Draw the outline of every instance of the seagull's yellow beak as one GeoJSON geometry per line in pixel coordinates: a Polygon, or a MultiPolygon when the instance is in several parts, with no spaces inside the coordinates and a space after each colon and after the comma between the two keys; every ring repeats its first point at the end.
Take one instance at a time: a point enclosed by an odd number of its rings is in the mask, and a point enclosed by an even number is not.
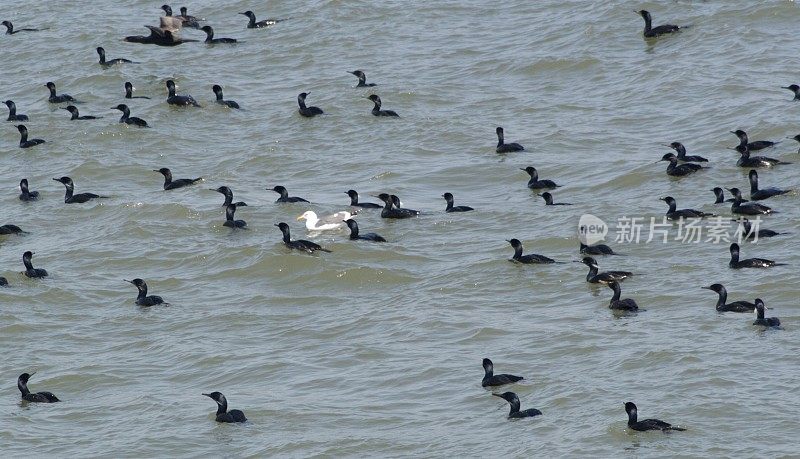
{"type": "Polygon", "coordinates": [[[303,215],[299,216],[296,219],[297,221],[302,220],[306,219],[305,218],[305,216],[303,215]]]}

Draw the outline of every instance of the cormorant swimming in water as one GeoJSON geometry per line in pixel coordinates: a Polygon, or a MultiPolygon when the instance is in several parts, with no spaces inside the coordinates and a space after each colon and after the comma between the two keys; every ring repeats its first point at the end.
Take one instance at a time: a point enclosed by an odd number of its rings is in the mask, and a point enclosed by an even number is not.
{"type": "Polygon", "coordinates": [[[0,226],[0,235],[21,234],[27,233],[22,230],[19,226],[12,224],[5,224],[0,226]]]}
{"type": "Polygon", "coordinates": [[[274,202],[279,203],[290,203],[305,202],[310,202],[305,199],[298,197],[292,197],[288,196],[288,190],[283,186],[278,185],[278,186],[273,187],[272,191],[280,194],[280,197],[274,202]]]}
{"type": "Polygon", "coordinates": [[[758,172],[754,169],[749,171],[748,175],[750,184],[750,199],[755,201],[767,199],[771,197],[788,193],[793,190],[785,190],[772,187],[771,188],[759,189],[758,172]]]}
{"type": "Polygon", "coordinates": [[[492,395],[502,398],[510,404],[510,411],[508,417],[510,419],[532,417],[543,414],[540,410],[533,408],[520,411],[520,402],[518,396],[512,392],[506,392],[501,394],[493,393],[492,395]]]}
{"type": "Polygon", "coordinates": [[[323,248],[319,245],[311,241],[299,239],[292,241],[290,237],[290,232],[289,225],[284,222],[273,225],[280,229],[283,235],[283,243],[290,249],[301,250],[310,253],[317,251],[327,252],[330,253],[331,251],[323,248]]]}
{"type": "Polygon", "coordinates": [[[755,298],[755,311],[757,315],[757,319],[752,324],[758,326],[773,327],[780,327],[780,320],[776,317],[765,318],[765,309],[764,302],[759,298],[755,298]]]}
{"type": "Polygon", "coordinates": [[[580,241],[580,253],[588,255],[617,255],[608,245],[604,244],[595,244],[590,246],[580,241]]]}
{"type": "Polygon", "coordinates": [[[676,25],[668,24],[652,27],[652,16],[648,11],[644,10],[634,11],[644,19],[645,23],[643,34],[644,38],[654,38],[659,36],[680,31],[680,27],[676,25]]]}
{"type": "Polygon", "coordinates": [[[400,117],[395,111],[389,110],[381,110],[381,100],[378,95],[372,94],[366,98],[370,100],[375,104],[371,112],[374,116],[395,117],[400,117]]]}
{"type": "Polygon", "coordinates": [[[343,221],[347,224],[350,231],[349,239],[354,240],[365,240],[375,242],[387,242],[387,240],[381,236],[377,234],[372,232],[363,234],[360,234],[358,224],[354,219],[350,218],[343,221]]]}
{"type": "Polygon", "coordinates": [[[555,263],[555,260],[542,255],[532,254],[523,255],[523,244],[517,239],[510,239],[512,240],[507,240],[511,245],[514,250],[514,254],[510,260],[516,262],[526,264],[548,264],[555,263]]]}
{"type": "Polygon", "coordinates": [[[549,206],[562,206],[573,205],[570,203],[556,203],[553,201],[553,197],[551,193],[548,192],[544,192],[538,195],[544,199],[546,205],[549,206]]]}
{"type": "MultiPolygon", "coordinates": [[[[714,203],[715,204],[720,204],[726,202],[734,202],[735,200],[734,198],[730,198],[726,200],[724,196],[724,190],[720,187],[716,187],[710,190],[710,191],[714,192],[716,199],[714,203]]],[[[742,200],[742,202],[749,202],[746,200],[742,200]]]]}
{"type": "Polygon", "coordinates": [[[674,198],[669,196],[660,199],[668,204],[669,208],[666,214],[667,220],[678,220],[682,218],[686,219],[691,218],[699,218],[715,216],[715,215],[692,209],[684,209],[676,210],[676,202],[674,198]]]}
{"type": "Polygon", "coordinates": [[[675,150],[677,154],[677,159],[681,161],[688,162],[708,162],[708,160],[702,156],[690,155],[686,155],[686,150],[683,144],[679,142],[673,142],[664,146],[666,146],[675,150]]]}
{"type": "Polygon", "coordinates": [[[77,102],[75,98],[67,94],[63,94],[57,95],[56,92],[56,85],[52,82],[47,82],[45,86],[49,89],[50,95],[47,102],[54,103],[77,102]]]}
{"type": "Polygon", "coordinates": [[[192,185],[202,180],[202,177],[191,179],[177,179],[173,180],[171,170],[168,168],[160,168],[160,169],[152,171],[161,173],[164,177],[163,190],[170,190],[180,188],[187,186],[192,185]]]}
{"type": "Polygon", "coordinates": [[[620,299],[621,293],[621,289],[618,281],[612,280],[605,285],[612,289],[614,293],[612,298],[609,303],[609,308],[613,310],[634,311],[638,311],[638,306],[634,300],[629,298],[624,299],[620,299]]]}
{"type": "Polygon", "coordinates": [[[732,243],[730,246],[731,259],[728,266],[733,269],[750,268],[765,268],[785,265],[782,263],[777,263],[771,260],[759,258],[753,258],[742,260],[739,259],[740,246],[736,243],[732,243]]]}
{"type": "Polygon", "coordinates": [[[147,296],[148,287],[145,281],[139,278],[131,280],[124,280],[130,283],[137,287],[138,291],[137,300],[136,298],[135,304],[146,307],[162,304],[166,304],[162,297],[154,295],[147,296]]]}
{"type": "Polygon", "coordinates": [[[64,176],[60,178],[53,178],[54,181],[57,181],[65,185],[65,195],[64,202],[68,204],[75,203],[85,203],[93,199],[105,198],[107,197],[91,193],[87,193],[73,194],[74,190],[74,182],[70,177],[64,176]]]}
{"type": "Polygon", "coordinates": [[[14,102],[10,100],[6,100],[4,103],[9,109],[9,115],[6,121],[28,121],[29,119],[27,115],[21,114],[18,115],[16,112],[16,106],[14,102]]]}
{"type": "Polygon", "coordinates": [[[105,51],[103,47],[97,47],[96,50],[99,56],[99,64],[106,68],[116,64],[129,63],[139,63],[127,59],[121,58],[117,58],[109,60],[106,60],[105,51]]]}
{"type": "Polygon", "coordinates": [[[136,117],[130,117],[130,110],[128,106],[124,104],[120,104],[115,107],[110,108],[113,109],[119,110],[123,113],[118,123],[124,123],[130,125],[134,125],[140,127],[148,128],[149,127],[146,121],[140,118],[136,117]]]}
{"type": "Polygon", "coordinates": [[[249,29],[262,28],[277,24],[279,22],[285,21],[287,19],[268,19],[260,21],[256,21],[256,17],[252,11],[249,10],[239,14],[247,16],[249,20],[247,27],[249,29]]]}
{"type": "Polygon", "coordinates": [[[167,80],[166,85],[168,92],[167,102],[171,105],[184,106],[188,106],[201,107],[191,95],[176,95],[175,90],[175,84],[173,80],[167,80]]]}
{"type": "Polygon", "coordinates": [[[246,202],[241,202],[232,203],[226,206],[226,220],[223,226],[234,228],[239,228],[244,229],[246,226],[246,222],[243,220],[235,220],[234,217],[237,207],[243,206],[247,206],[246,202]]]}
{"type": "Polygon", "coordinates": [[[759,140],[760,141],[749,142],[748,136],[745,131],[741,130],[734,131],[729,131],[739,138],[740,142],[739,146],[746,147],[751,151],[755,151],[767,148],[772,147],[780,142],[778,142],[759,140]]]}
{"type": "Polygon", "coordinates": [[[35,31],[48,30],[49,29],[24,28],[18,29],[14,29],[13,25],[10,21],[4,20],[6,21],[2,21],[2,25],[4,25],[7,29],[6,34],[9,35],[15,34],[21,32],[30,32],[35,31]]]}
{"type": "Polygon", "coordinates": [[[742,226],[743,231],[742,234],[744,239],[749,240],[754,240],[758,238],[766,238],[773,237],[784,234],[789,234],[787,233],[781,233],[768,229],[759,229],[756,233],[751,233],[752,227],[750,221],[746,218],[742,218],[738,221],[742,226]]]}
{"type": "Polygon", "coordinates": [[[216,96],[216,103],[223,105],[229,108],[235,109],[239,109],[241,108],[237,102],[230,100],[223,100],[223,92],[221,86],[216,84],[211,87],[213,91],[216,96]]]}
{"type": "Polygon", "coordinates": [[[393,197],[386,193],[382,193],[376,196],[384,202],[384,206],[381,212],[381,217],[386,218],[401,219],[414,217],[418,215],[420,211],[409,209],[393,208],[394,204],[392,198],[393,197]]]}
{"type": "Polygon", "coordinates": [[[125,82],[124,87],[125,85],[125,98],[128,99],[150,99],[150,97],[144,96],[133,96],[132,93],[135,88],[133,86],[131,82],[125,82]]]}
{"type": "Polygon", "coordinates": [[[34,201],[38,200],[40,195],[38,191],[29,191],[28,179],[24,178],[20,180],[19,186],[21,193],[18,198],[22,201],[34,201]]]}
{"type": "Polygon", "coordinates": [[[25,373],[21,374],[18,378],[17,384],[20,391],[22,400],[30,402],[46,403],[50,403],[61,402],[53,393],[45,391],[36,393],[31,393],[28,388],[27,384],[31,376],[37,373],[35,372],[29,374],[25,373]]]}
{"type": "Polygon", "coordinates": [[[350,197],[351,203],[350,201],[350,206],[354,207],[378,209],[384,207],[380,205],[373,203],[359,203],[359,195],[356,191],[351,189],[344,193],[350,197]]]}
{"type": "Polygon", "coordinates": [[[792,84],[786,87],[781,87],[782,89],[786,89],[791,91],[795,94],[793,100],[800,100],[800,87],[796,84],[792,84]]]}
{"type": "Polygon", "coordinates": [[[669,161],[666,171],[667,175],[678,177],[685,176],[704,168],[700,164],[690,163],[686,163],[678,165],[678,158],[672,153],[666,153],[660,161],[669,161]]]}
{"type": "Polygon", "coordinates": [[[239,423],[244,422],[247,420],[244,413],[240,410],[235,409],[228,411],[227,408],[227,401],[224,395],[219,392],[214,392],[210,393],[203,393],[202,395],[209,397],[217,403],[216,422],[225,423],[239,423]]]}
{"type": "Polygon", "coordinates": [[[609,271],[598,273],[599,267],[596,260],[592,257],[586,256],[580,261],[576,261],[574,262],[586,264],[585,265],[590,268],[585,280],[590,283],[596,283],[607,284],[613,281],[617,281],[620,282],[633,275],[633,273],[624,271],[609,271]]]}
{"type": "Polygon", "coordinates": [[[533,189],[549,189],[561,187],[551,180],[538,180],[538,171],[533,166],[527,166],[529,167],[519,169],[528,173],[531,177],[527,184],[528,188],[533,189]]]}
{"type": "Polygon", "coordinates": [[[742,198],[741,191],[737,188],[730,188],[729,190],[734,196],[734,201],[731,207],[731,212],[735,214],[744,215],[755,215],[776,213],[773,209],[765,205],[754,202],[745,202],[742,198]]]}
{"type": "Polygon", "coordinates": [[[400,199],[397,195],[390,195],[390,198],[392,202],[394,207],[399,210],[403,210],[403,211],[412,213],[416,215],[420,214],[420,211],[406,208],[402,207],[402,203],[400,199]]]}
{"type": "Polygon", "coordinates": [[[632,429],[638,431],[658,430],[666,432],[671,430],[678,431],[685,431],[686,429],[678,427],[675,427],[668,423],[657,419],[646,419],[638,422],[637,406],[632,402],[625,402],[625,409],[628,416],[628,421],[627,425],[632,429]]]}
{"type": "Polygon", "coordinates": [[[442,196],[446,201],[447,205],[445,211],[449,213],[454,212],[465,212],[475,210],[471,207],[467,206],[454,206],[454,197],[452,193],[446,192],[442,196]]]}
{"type": "Polygon", "coordinates": [[[493,362],[488,358],[483,358],[482,364],[485,374],[482,380],[482,387],[497,386],[515,383],[524,379],[523,377],[507,374],[493,375],[493,362]]]}
{"type": "Polygon", "coordinates": [[[225,186],[221,186],[216,189],[210,189],[210,190],[218,192],[224,195],[225,197],[224,203],[221,206],[226,207],[232,203],[233,196],[233,192],[232,191],[229,187],[225,186]]]}
{"type": "Polygon", "coordinates": [[[740,145],[734,148],[741,155],[736,164],[740,167],[746,167],[750,168],[759,167],[769,167],[780,164],[792,164],[789,162],[784,162],[780,160],[763,156],[750,156],[750,149],[745,145],[740,145]]]}
{"type": "Polygon", "coordinates": [[[42,268],[33,268],[31,260],[34,253],[35,252],[27,251],[23,253],[22,259],[23,263],[26,269],[24,275],[29,278],[43,278],[49,276],[46,270],[42,268]]]}
{"type": "Polygon", "coordinates": [[[6,278],[1,276],[0,277],[0,287],[4,287],[8,286],[8,282],[6,278]]]}
{"type": "Polygon", "coordinates": [[[183,6],[179,8],[181,15],[178,17],[180,17],[187,21],[193,21],[195,22],[204,21],[205,19],[194,17],[196,16],[188,15],[188,8],[184,6],[183,6]]]}
{"type": "Polygon", "coordinates": [[[307,107],[305,103],[305,98],[311,93],[309,92],[299,93],[297,99],[299,107],[298,111],[302,116],[307,117],[312,117],[323,114],[323,110],[315,106],[307,107]]]}
{"type": "Polygon", "coordinates": [[[512,152],[523,151],[524,147],[518,143],[504,143],[504,129],[501,127],[497,127],[496,132],[498,139],[498,141],[496,149],[496,153],[507,153],[512,152]]]}
{"type": "Polygon", "coordinates": [[[207,35],[207,36],[204,42],[208,44],[226,44],[237,43],[237,40],[232,38],[214,38],[214,29],[210,26],[207,25],[200,28],[200,30],[204,31],[207,35]]]}
{"type": "Polygon", "coordinates": [[[744,300],[727,303],[727,290],[723,285],[716,283],[706,287],[701,287],[701,288],[710,290],[716,292],[718,295],[718,300],[716,304],[716,310],[720,312],[729,312],[746,313],[753,312],[756,306],[752,303],[744,300]]]}
{"type": "Polygon", "coordinates": [[[354,70],[356,71],[347,72],[357,77],[359,81],[356,87],[374,87],[377,85],[374,83],[366,83],[366,76],[364,72],[360,70],[354,70]]]}
{"type": "Polygon", "coordinates": [[[17,128],[20,134],[19,148],[29,148],[41,144],[45,143],[45,140],[36,138],[28,140],[28,131],[26,125],[16,125],[17,128]]]}
{"type": "Polygon", "coordinates": [[[66,106],[61,108],[68,111],[72,114],[70,120],[90,120],[99,119],[103,117],[91,116],[81,116],[77,107],[73,105],[66,106]]]}

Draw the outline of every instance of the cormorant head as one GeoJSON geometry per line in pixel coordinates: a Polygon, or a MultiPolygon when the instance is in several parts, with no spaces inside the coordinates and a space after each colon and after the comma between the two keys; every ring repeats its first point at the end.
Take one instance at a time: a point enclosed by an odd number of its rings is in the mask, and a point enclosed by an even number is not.
{"type": "Polygon", "coordinates": [[[283,233],[287,233],[290,229],[288,224],[284,222],[280,222],[280,223],[273,225],[279,228],[283,233]]]}
{"type": "Polygon", "coordinates": [[[272,191],[276,192],[282,195],[287,194],[289,194],[288,193],[287,189],[284,186],[278,185],[274,187],[273,187],[272,191]]]}
{"type": "Polygon", "coordinates": [[[103,47],[98,47],[97,46],[96,51],[101,57],[104,56],[105,56],[105,51],[103,47]]]}
{"type": "Polygon", "coordinates": [[[740,139],[748,137],[747,136],[747,135],[744,131],[739,129],[740,130],[730,131],[730,132],[736,135],[740,139]]]}
{"type": "Polygon", "coordinates": [[[730,245],[730,249],[729,249],[732,256],[733,257],[739,257],[740,247],[737,243],[733,243],[730,245]]]}
{"type": "Polygon", "coordinates": [[[345,222],[349,229],[353,230],[358,228],[358,225],[355,219],[349,218],[351,219],[342,220],[345,222]]]}
{"type": "Polygon", "coordinates": [[[201,394],[210,398],[220,405],[227,404],[226,398],[225,397],[222,393],[215,391],[216,392],[208,393],[201,394]]]}
{"type": "Polygon", "coordinates": [[[63,184],[68,186],[73,184],[72,178],[65,176],[62,177],[58,178],[53,178],[53,180],[57,181],[63,184]]]}
{"type": "Polygon", "coordinates": [[[32,255],[35,253],[31,251],[27,251],[25,252],[24,252],[22,257],[23,261],[28,261],[28,262],[32,259],[32,255]]]}
{"type": "Polygon", "coordinates": [[[377,103],[380,102],[380,97],[377,95],[373,94],[366,97],[370,100],[377,103]]]}
{"type": "Polygon", "coordinates": [[[238,14],[244,15],[253,20],[255,20],[255,16],[253,12],[249,10],[242,13],[240,13],[238,14]]]}
{"type": "Polygon", "coordinates": [[[387,203],[391,201],[391,197],[389,194],[385,193],[381,193],[375,197],[381,200],[385,203],[387,203]]]}
{"type": "Polygon", "coordinates": [[[799,91],[800,91],[800,86],[797,85],[797,84],[793,84],[786,87],[781,87],[784,89],[788,89],[796,93],[799,91]]]}
{"type": "Polygon", "coordinates": [[[675,199],[674,198],[670,196],[665,196],[667,197],[658,198],[661,200],[665,202],[669,205],[676,203],[675,199]]]}
{"type": "Polygon", "coordinates": [[[741,199],[742,197],[741,190],[735,187],[733,188],[728,188],[728,192],[729,190],[733,195],[735,199],[741,199]]]}
{"type": "Polygon", "coordinates": [[[637,406],[632,402],[626,402],[624,406],[625,406],[625,410],[629,417],[633,417],[635,418],[637,414],[637,406]]]}
{"type": "Polygon", "coordinates": [[[493,396],[496,396],[502,398],[508,402],[510,403],[519,405],[519,399],[517,395],[515,393],[511,392],[505,392],[501,394],[499,393],[492,393],[493,396]]]}
{"type": "Polygon", "coordinates": [[[355,71],[348,72],[359,78],[365,77],[365,75],[363,71],[359,70],[355,70],[355,71]]]}
{"type": "Polygon", "coordinates": [[[488,358],[484,358],[482,361],[482,365],[485,372],[490,373],[488,372],[493,372],[493,362],[488,358]]]}
{"type": "Polygon", "coordinates": [[[751,169],[748,174],[750,181],[758,180],[758,174],[756,170],[755,169],[751,169]]]}
{"type": "Polygon", "coordinates": [[[532,176],[536,173],[538,173],[534,166],[529,166],[525,168],[522,168],[520,169],[526,172],[530,175],[532,176]]]}
{"type": "Polygon", "coordinates": [[[62,108],[72,113],[74,113],[78,112],[78,111],[77,107],[73,105],[71,105],[62,108]]]}
{"type": "Polygon", "coordinates": [[[597,262],[593,257],[587,256],[588,257],[583,257],[581,261],[578,262],[585,264],[587,266],[591,267],[598,268],[598,266],[597,262]]]}
{"type": "Polygon", "coordinates": [[[710,290],[719,293],[725,290],[724,286],[722,284],[716,283],[706,287],[701,287],[701,288],[710,290]]]}
{"type": "Polygon", "coordinates": [[[137,287],[137,288],[146,287],[146,282],[140,278],[136,278],[132,280],[125,280],[125,281],[130,283],[137,287]]]}
{"type": "Polygon", "coordinates": [[[20,134],[27,133],[28,131],[25,125],[18,125],[16,126],[20,134]]]}
{"type": "Polygon", "coordinates": [[[646,10],[640,10],[638,11],[634,11],[646,20],[651,20],[651,14],[646,10]]]}
{"type": "Polygon", "coordinates": [[[206,25],[202,27],[201,26],[200,30],[204,31],[208,34],[213,34],[213,28],[210,26],[206,25]]]}
{"type": "Polygon", "coordinates": [[[173,80],[172,81],[171,79],[166,81],[166,86],[168,89],[169,90],[174,91],[176,86],[173,80]]]}
{"type": "Polygon", "coordinates": [[[160,9],[161,9],[165,12],[166,16],[172,16],[172,12],[173,14],[171,7],[168,5],[165,4],[160,7],[160,9]]]}
{"type": "Polygon", "coordinates": [[[447,192],[442,195],[442,197],[448,202],[450,202],[454,200],[454,197],[452,193],[448,192],[447,192]]]}
{"type": "Polygon", "coordinates": [[[6,100],[4,103],[6,106],[10,108],[13,105],[15,105],[13,101],[9,100],[6,100]]]}
{"type": "MultiPolygon", "coordinates": [[[[127,105],[123,104],[118,104],[117,106],[113,107],[110,108],[113,109],[119,110],[125,112],[126,110],[129,111],[129,109],[127,105]]],[[[126,83],[129,84],[131,83],[126,83]]]]}
{"type": "Polygon", "coordinates": [[[54,90],[55,88],[55,84],[52,82],[47,82],[45,86],[49,89],[54,90]]]}
{"type": "Polygon", "coordinates": [[[158,172],[165,176],[170,175],[171,175],[171,170],[168,168],[161,168],[157,170],[153,170],[153,171],[158,172]]]}
{"type": "Polygon", "coordinates": [[[675,154],[673,153],[668,153],[663,155],[660,161],[664,161],[677,162],[677,158],[675,154]]]}
{"type": "Polygon", "coordinates": [[[18,387],[19,385],[26,386],[28,382],[31,376],[32,376],[37,372],[33,372],[31,373],[25,373],[21,374],[18,378],[18,387]]]}
{"type": "Polygon", "coordinates": [[[218,94],[222,92],[222,89],[220,85],[215,84],[215,85],[212,86],[212,91],[216,94],[218,94]]]}
{"type": "Polygon", "coordinates": [[[509,240],[507,240],[514,249],[516,249],[522,247],[522,245],[521,241],[515,238],[509,240]]]}
{"type": "Polygon", "coordinates": [[[497,127],[496,130],[496,134],[499,135],[503,135],[504,131],[505,130],[501,127],[497,127]]]}

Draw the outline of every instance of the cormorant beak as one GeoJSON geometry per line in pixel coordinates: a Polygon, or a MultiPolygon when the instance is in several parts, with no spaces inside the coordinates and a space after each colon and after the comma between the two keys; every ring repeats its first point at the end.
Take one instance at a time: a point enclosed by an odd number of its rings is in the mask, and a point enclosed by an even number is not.
{"type": "Polygon", "coordinates": [[[525,171],[527,172],[525,168],[519,168],[520,170],[525,171]]]}
{"type": "Polygon", "coordinates": [[[783,89],[787,89],[791,90],[791,88],[789,87],[780,87],[783,89]]]}
{"type": "MultiPolygon", "coordinates": [[[[247,16],[247,14],[245,13],[238,13],[238,14],[247,16]]],[[[208,395],[206,394],[205,394],[203,395],[208,395]]]]}
{"type": "Polygon", "coordinates": [[[155,172],[161,172],[158,170],[151,170],[155,172]]]}
{"type": "Polygon", "coordinates": [[[737,135],[735,131],[728,131],[731,133],[735,135],[737,135]]]}
{"type": "Polygon", "coordinates": [[[32,376],[36,374],[36,371],[32,371],[34,372],[29,373],[29,376],[32,376]]]}
{"type": "Polygon", "coordinates": [[[280,227],[280,225],[278,224],[274,224],[275,227],[280,227]]]}
{"type": "Polygon", "coordinates": [[[306,96],[311,94],[310,91],[308,92],[306,92],[306,96]]]}
{"type": "Polygon", "coordinates": [[[494,393],[493,391],[492,395],[495,396],[499,397],[500,398],[505,398],[501,395],[503,394],[494,393]]]}
{"type": "Polygon", "coordinates": [[[61,181],[59,179],[55,178],[51,179],[55,181],[61,181]]]}
{"type": "Polygon", "coordinates": [[[709,285],[708,287],[700,287],[703,289],[709,289],[710,290],[711,289],[709,285]]]}

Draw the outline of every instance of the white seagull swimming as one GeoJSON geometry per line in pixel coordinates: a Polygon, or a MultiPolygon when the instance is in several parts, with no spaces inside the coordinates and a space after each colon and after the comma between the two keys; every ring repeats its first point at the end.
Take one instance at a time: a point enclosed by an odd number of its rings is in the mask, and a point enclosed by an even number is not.
{"type": "Polygon", "coordinates": [[[359,212],[340,211],[330,215],[320,218],[314,211],[307,211],[297,218],[297,220],[305,220],[305,224],[308,231],[330,231],[342,229],[345,225],[344,220],[350,219],[359,212]]]}

